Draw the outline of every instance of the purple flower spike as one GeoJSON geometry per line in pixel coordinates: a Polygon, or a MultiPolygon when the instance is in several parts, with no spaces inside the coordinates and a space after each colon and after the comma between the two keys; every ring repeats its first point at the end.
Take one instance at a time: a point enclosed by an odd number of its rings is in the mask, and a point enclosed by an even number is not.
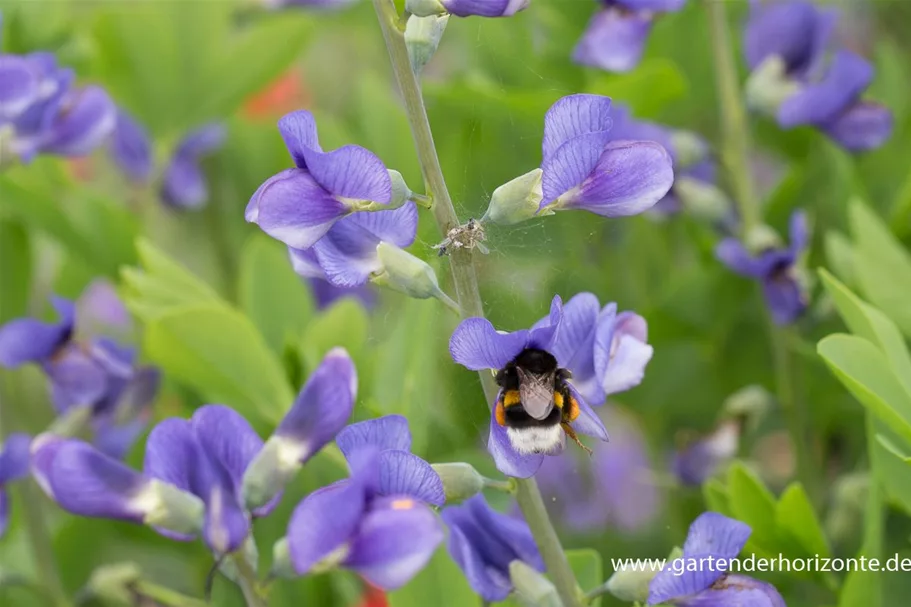
{"type": "Polygon", "coordinates": [[[525,9],[529,4],[529,0],[441,0],[443,5],[449,13],[453,14],[460,17],[478,16],[485,17],[506,17],[511,16],[520,11],[525,9]]]}
{"type": "Polygon", "coordinates": [[[800,280],[797,265],[799,258],[808,245],[809,236],[806,217],[803,212],[797,211],[792,215],[790,223],[790,246],[786,248],[768,248],[754,256],[738,239],[726,238],[716,247],[715,254],[718,259],[736,273],[760,281],[767,304],[776,323],[787,324],[794,322],[804,311],[808,304],[808,297],[800,280]]]}
{"type": "Polygon", "coordinates": [[[640,62],[646,42],[656,16],[664,12],[673,12],[681,9],[686,0],[606,0],[601,4],[606,5],[596,12],[573,53],[573,60],[577,63],[613,72],[627,72],[636,67],[640,62]]]}
{"type": "Polygon", "coordinates": [[[499,332],[484,318],[466,318],[455,330],[450,340],[450,350],[453,360],[472,370],[492,369],[498,371],[497,380],[501,389],[492,411],[488,448],[499,470],[507,475],[524,478],[532,476],[540,466],[545,455],[557,455],[563,450],[565,434],[573,438],[578,432],[607,441],[607,431],[570,379],[574,366],[589,375],[584,381],[594,374],[595,355],[593,342],[583,335],[590,347],[576,358],[572,336],[586,332],[585,323],[591,320],[585,309],[589,307],[590,297],[579,298],[573,306],[564,310],[560,297],[555,295],[549,315],[529,329],[508,333],[499,332]]]}
{"type": "Polygon", "coordinates": [[[9,483],[28,476],[30,461],[30,452],[31,437],[23,433],[13,433],[8,436],[0,446],[0,539],[5,534],[9,521],[9,500],[6,487],[9,483]]]}
{"type": "Polygon", "coordinates": [[[124,110],[119,109],[117,113],[116,125],[109,146],[110,156],[116,164],[126,175],[130,179],[137,182],[144,182],[148,180],[153,169],[151,142],[145,128],[124,110]]]}
{"type": "Polygon", "coordinates": [[[682,484],[690,486],[699,486],[711,477],[736,456],[740,441],[740,426],[738,422],[731,420],[719,425],[712,433],[693,442],[682,449],[675,454],[671,464],[671,469],[682,484]]]}
{"type": "Polygon", "coordinates": [[[372,584],[385,590],[392,590],[405,584],[425,565],[443,538],[441,526],[427,503],[439,505],[444,501],[442,482],[429,464],[409,452],[411,437],[404,417],[389,416],[354,424],[338,434],[338,443],[350,465],[352,477],[311,493],[297,506],[290,521],[287,537],[292,566],[299,575],[340,565],[356,571],[372,584]]]}
{"type": "Polygon", "coordinates": [[[64,156],[79,156],[86,155],[101,144],[113,131],[116,121],[116,107],[107,93],[99,87],[90,86],[70,93],[64,97],[58,109],[58,113],[51,124],[50,129],[40,147],[41,151],[64,156]]]}
{"type": "Polygon", "coordinates": [[[748,607],[785,607],[784,600],[775,588],[769,584],[741,575],[727,575],[729,561],[739,554],[751,533],[750,527],[743,523],[714,512],[706,512],[698,517],[691,525],[683,550],[683,557],[669,564],[652,579],[649,585],[648,605],[665,604],[678,605],[682,607],[725,607],[736,604],[748,607]]]}
{"type": "Polygon", "coordinates": [[[226,135],[224,126],[220,124],[208,124],[188,134],[180,143],[164,172],[161,193],[164,202],[176,208],[195,209],[203,207],[208,199],[208,189],[200,163],[203,157],[216,151],[223,145],[226,135]]]}
{"type": "Polygon", "coordinates": [[[29,362],[44,362],[55,354],[72,336],[75,313],[73,302],[60,298],[53,298],[52,303],[61,320],[56,323],[46,323],[29,318],[15,319],[0,328],[0,365],[9,368],[13,368],[29,362]]]}
{"type": "Polygon", "coordinates": [[[672,158],[661,145],[652,141],[614,141],[611,134],[610,101],[607,97],[580,94],[562,98],[551,107],[545,118],[542,171],[543,200],[538,211],[547,213],[564,209],[581,209],[609,217],[638,214],[650,208],[667,193],[673,182],[672,158]]]}
{"type": "Polygon", "coordinates": [[[493,602],[505,600],[512,590],[508,567],[512,561],[519,560],[541,572],[545,569],[543,560],[536,546],[530,530],[525,522],[492,510],[482,495],[476,495],[459,506],[446,507],[441,516],[449,528],[448,551],[465,575],[472,589],[486,601],[493,602]]]}
{"type": "Polygon", "coordinates": [[[810,74],[822,60],[834,30],[837,14],[835,10],[818,8],[809,1],[798,0],[786,2],[753,3],[750,17],[744,33],[744,48],[749,68],[755,69],[770,57],[776,56],[782,59],[789,74],[800,77],[810,74]]]}
{"type": "Polygon", "coordinates": [[[264,232],[294,248],[307,250],[324,236],[336,222],[351,213],[372,203],[384,205],[391,201],[392,185],[388,172],[380,159],[364,148],[354,145],[348,145],[331,152],[323,152],[318,142],[315,120],[309,112],[301,110],[287,115],[280,120],[279,129],[296,166],[271,177],[254,193],[244,213],[248,222],[257,223],[264,232]]]}

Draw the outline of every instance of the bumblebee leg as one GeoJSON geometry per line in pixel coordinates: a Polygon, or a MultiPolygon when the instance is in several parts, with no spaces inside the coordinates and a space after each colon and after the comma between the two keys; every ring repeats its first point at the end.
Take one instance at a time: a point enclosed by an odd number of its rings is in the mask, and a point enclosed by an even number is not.
{"type": "Polygon", "coordinates": [[[568,422],[562,422],[561,425],[562,428],[568,437],[572,440],[580,447],[590,455],[592,455],[593,451],[581,442],[577,435],[575,431],[568,422]]]}

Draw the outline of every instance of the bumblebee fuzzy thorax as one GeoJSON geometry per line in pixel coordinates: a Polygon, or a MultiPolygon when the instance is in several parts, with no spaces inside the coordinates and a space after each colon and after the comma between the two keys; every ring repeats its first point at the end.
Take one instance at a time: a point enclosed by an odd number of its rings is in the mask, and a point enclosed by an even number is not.
{"type": "Polygon", "coordinates": [[[578,404],[567,381],[572,376],[567,370],[559,368],[556,358],[547,351],[536,349],[526,349],[497,373],[496,380],[501,389],[495,412],[497,423],[506,428],[510,443],[517,452],[525,454],[546,453],[558,453],[564,447],[566,434],[572,432],[568,424],[579,416],[578,404]]]}

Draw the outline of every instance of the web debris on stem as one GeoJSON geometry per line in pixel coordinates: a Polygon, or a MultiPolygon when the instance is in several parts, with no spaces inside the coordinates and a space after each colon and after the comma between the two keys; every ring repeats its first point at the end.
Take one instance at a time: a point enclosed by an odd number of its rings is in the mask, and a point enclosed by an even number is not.
{"type": "Polygon", "coordinates": [[[484,243],[486,239],[486,233],[481,222],[471,218],[467,223],[451,229],[447,232],[446,237],[443,241],[432,247],[438,251],[438,256],[446,256],[454,249],[463,249],[468,251],[476,249],[483,254],[488,254],[489,250],[484,243]]]}

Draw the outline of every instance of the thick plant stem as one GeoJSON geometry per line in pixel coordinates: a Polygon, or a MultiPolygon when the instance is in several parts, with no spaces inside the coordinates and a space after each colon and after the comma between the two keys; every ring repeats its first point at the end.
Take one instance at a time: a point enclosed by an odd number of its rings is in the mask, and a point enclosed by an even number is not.
{"type": "MultiPolygon", "coordinates": [[[[400,19],[392,0],[373,0],[395,75],[401,91],[424,179],[426,192],[433,200],[432,211],[441,234],[445,236],[449,230],[460,224],[447,189],[437,154],[418,79],[411,68],[400,19]]],[[[546,512],[540,492],[534,479],[516,479],[516,498],[541,553],[548,571],[554,582],[564,607],[581,607],[580,592],[558,537],[546,512]]],[[[471,250],[457,249],[450,254],[450,264],[459,305],[464,317],[484,316],[484,312],[471,250]]],[[[486,399],[489,406],[496,400],[497,390],[492,373],[482,370],[479,374],[486,399]]]]}
{"type": "MultiPolygon", "coordinates": [[[[15,484],[14,488],[22,498],[21,516],[25,525],[25,530],[36,568],[40,575],[40,579],[45,591],[55,607],[67,607],[71,604],[64,590],[44,514],[42,497],[30,477],[15,484]]],[[[5,437],[11,432],[11,404],[17,401],[13,388],[14,378],[0,376],[3,389],[0,393],[0,429],[5,437]]]]}
{"type": "Polygon", "coordinates": [[[749,162],[750,136],[745,107],[738,78],[727,15],[726,0],[705,0],[709,17],[717,87],[722,125],[721,160],[726,170],[741,219],[741,234],[746,235],[754,227],[761,223],[761,212],[752,182],[749,162]]]}

